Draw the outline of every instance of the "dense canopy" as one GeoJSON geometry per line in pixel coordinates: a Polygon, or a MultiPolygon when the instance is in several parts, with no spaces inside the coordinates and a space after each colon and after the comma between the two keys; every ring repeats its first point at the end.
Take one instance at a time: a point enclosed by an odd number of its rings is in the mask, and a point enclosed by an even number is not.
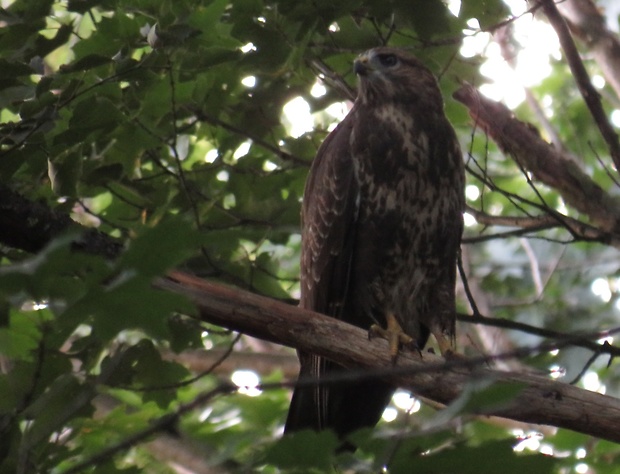
{"type": "Polygon", "coordinates": [[[360,472],[492,472],[614,472],[620,452],[617,445],[619,372],[613,358],[620,353],[614,339],[618,321],[620,222],[619,188],[620,63],[616,1],[537,1],[324,0],[134,0],[6,1],[0,9],[0,472],[327,472],[331,469],[360,472]],[[447,116],[457,133],[466,164],[466,214],[457,297],[459,351],[474,359],[448,367],[436,356],[403,355],[408,373],[390,373],[384,340],[343,346],[342,341],[365,341],[358,331],[295,309],[299,298],[300,212],[307,173],[319,146],[350,108],[356,92],[352,61],[361,51],[384,45],[406,49],[437,76],[447,116]],[[297,368],[294,348],[316,351],[352,368],[367,367],[375,377],[408,386],[397,391],[376,428],[355,433],[356,453],[338,453],[335,434],[304,432],[281,436],[297,368]],[[476,416],[480,413],[504,414],[506,418],[476,416]],[[182,272],[161,280],[174,267],[182,272]],[[188,273],[209,281],[197,284],[188,273]],[[342,336],[329,339],[336,326],[342,336]]]}

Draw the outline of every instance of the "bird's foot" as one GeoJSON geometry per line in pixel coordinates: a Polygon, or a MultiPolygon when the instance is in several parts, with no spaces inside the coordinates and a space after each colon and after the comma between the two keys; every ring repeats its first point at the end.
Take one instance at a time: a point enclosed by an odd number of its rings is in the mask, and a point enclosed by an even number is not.
{"type": "Polygon", "coordinates": [[[382,337],[387,340],[389,344],[390,356],[393,364],[397,360],[399,349],[404,346],[411,346],[415,344],[415,342],[413,338],[404,332],[402,328],[392,313],[386,314],[387,328],[383,328],[375,323],[370,327],[368,335],[369,339],[376,336],[382,337]]]}
{"type": "Polygon", "coordinates": [[[464,356],[456,352],[456,347],[454,339],[443,334],[443,332],[437,331],[433,331],[432,333],[436,340],[441,354],[444,358],[449,359],[460,358],[464,357],[464,356]]]}

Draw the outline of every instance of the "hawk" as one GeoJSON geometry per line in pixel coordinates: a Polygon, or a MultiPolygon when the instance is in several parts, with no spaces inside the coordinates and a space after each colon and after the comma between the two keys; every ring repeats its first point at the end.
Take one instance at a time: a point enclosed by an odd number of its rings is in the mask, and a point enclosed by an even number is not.
{"type": "MultiPolygon", "coordinates": [[[[380,47],[365,52],[354,61],[354,69],[359,78],[358,96],[349,114],[325,139],[314,160],[306,184],[302,208],[301,307],[325,314],[386,336],[394,358],[401,344],[409,344],[421,350],[432,333],[443,355],[454,349],[456,264],[463,227],[464,193],[464,165],[456,134],[444,114],[442,97],[435,77],[419,60],[399,49],[380,47]]],[[[342,438],[356,429],[375,426],[396,387],[377,379],[335,384],[297,387],[294,392],[285,428],[286,432],[304,429],[332,429],[342,438]]],[[[319,382],[323,377],[346,369],[333,362],[309,353],[300,352],[300,378],[316,378],[319,382]]]]}

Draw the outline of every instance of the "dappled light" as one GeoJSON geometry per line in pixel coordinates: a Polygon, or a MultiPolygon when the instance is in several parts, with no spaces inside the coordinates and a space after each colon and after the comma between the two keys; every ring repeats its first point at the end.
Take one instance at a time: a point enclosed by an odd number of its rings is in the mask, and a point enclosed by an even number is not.
{"type": "MultiPolygon", "coordinates": [[[[605,474],[620,465],[620,345],[620,76],[618,24],[619,4],[611,0],[461,0],[316,2],[200,0],[195,2],[119,1],[30,2],[3,1],[0,40],[0,473],[73,472],[386,472],[497,472],[605,474]],[[306,189],[307,175],[319,148],[354,108],[361,73],[373,84],[397,86],[398,55],[352,67],[359,53],[384,44],[416,56],[407,67],[430,70],[426,84],[389,99],[419,112],[391,115],[386,93],[379,96],[375,113],[394,126],[364,149],[351,149],[348,135],[337,164],[306,189]],[[342,435],[322,428],[282,434],[294,389],[312,398],[317,414],[334,408],[327,396],[338,383],[362,388],[348,399],[361,404],[384,382],[393,393],[381,392],[377,426],[342,435]],[[401,255],[421,234],[420,227],[404,233],[393,197],[407,195],[417,218],[431,220],[440,211],[437,194],[419,195],[419,189],[456,189],[446,175],[449,140],[429,140],[449,132],[429,105],[438,103],[455,131],[466,172],[463,202],[444,204],[456,217],[424,241],[425,253],[401,255]],[[357,312],[382,326],[389,313],[405,313],[420,302],[458,324],[437,329],[425,347],[417,347],[425,332],[391,343],[346,323],[357,312]],[[384,303],[400,288],[374,281],[362,292],[354,283],[368,275],[349,256],[367,247],[395,254],[414,267],[406,302],[396,309],[384,303]],[[402,147],[430,158],[422,163],[411,158],[389,166],[394,143],[409,126],[421,132],[402,147]],[[448,285],[456,291],[456,310],[441,312],[449,292],[438,290],[435,268],[458,269],[448,285]],[[333,283],[312,298],[329,301],[324,316],[309,311],[307,287],[327,274],[333,283]],[[363,206],[381,180],[383,228],[373,228],[363,206]],[[302,239],[302,203],[315,202],[321,217],[302,239]],[[452,229],[463,213],[463,236],[458,258],[446,263],[446,247],[459,244],[452,229]],[[359,182],[361,156],[367,158],[375,180],[365,188],[359,182]],[[300,255],[313,255],[313,272],[300,279],[300,255]],[[347,369],[321,379],[330,363],[347,369]],[[321,364],[304,364],[309,354],[321,356],[321,364]],[[390,185],[406,175],[407,190],[390,185]],[[434,74],[439,90],[429,92],[434,74]]],[[[371,116],[357,129],[372,137],[379,123],[371,116]]]]}

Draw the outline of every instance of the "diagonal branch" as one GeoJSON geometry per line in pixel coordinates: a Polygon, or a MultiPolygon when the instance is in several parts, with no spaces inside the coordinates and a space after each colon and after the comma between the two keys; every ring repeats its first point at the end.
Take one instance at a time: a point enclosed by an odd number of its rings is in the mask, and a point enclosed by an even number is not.
{"type": "Polygon", "coordinates": [[[503,238],[533,234],[545,230],[556,228],[566,228],[575,239],[599,242],[603,242],[620,249],[620,240],[613,238],[606,232],[573,218],[563,215],[560,220],[552,214],[545,214],[529,216],[498,216],[489,214],[470,206],[466,206],[466,212],[472,215],[478,224],[485,226],[499,226],[516,228],[511,230],[495,234],[468,235],[462,239],[464,243],[477,243],[499,238],[503,238]]]}
{"type": "MultiPolygon", "coordinates": [[[[529,423],[547,424],[572,430],[620,443],[620,433],[617,429],[620,419],[620,400],[574,387],[539,375],[500,371],[480,368],[481,364],[494,358],[446,360],[425,352],[422,358],[416,353],[403,352],[394,367],[384,340],[368,340],[367,332],[332,318],[240,290],[205,281],[184,273],[172,272],[167,279],[158,280],[155,286],[186,296],[198,306],[202,320],[278,343],[291,346],[335,360],[348,367],[368,370],[371,375],[389,380],[400,386],[409,388],[416,394],[447,405],[456,399],[470,380],[484,378],[507,384],[518,384],[524,387],[515,400],[503,406],[485,410],[484,414],[501,416],[529,423]]],[[[531,353],[534,349],[526,348],[509,355],[515,357],[531,353]]],[[[548,351],[562,344],[545,347],[548,351]]]]}
{"type": "MultiPolygon", "coordinates": [[[[448,361],[427,352],[422,358],[416,353],[401,353],[397,366],[393,366],[384,340],[367,340],[367,332],[334,319],[245,291],[205,281],[184,273],[172,272],[167,279],[160,279],[154,283],[158,288],[186,296],[199,308],[202,318],[206,321],[277,343],[316,353],[358,370],[352,372],[352,377],[371,376],[385,378],[400,386],[407,387],[419,395],[446,405],[456,399],[471,379],[489,378],[497,382],[523,386],[523,390],[514,401],[507,405],[486,410],[480,413],[500,416],[529,423],[546,424],[569,429],[620,443],[620,401],[614,398],[591,392],[537,375],[482,369],[485,363],[498,359],[498,355],[468,359],[460,358],[448,361]]],[[[31,251],[37,251],[45,239],[50,240],[64,228],[71,226],[71,221],[41,206],[31,222],[10,222],[18,216],[9,211],[11,205],[0,200],[0,222],[7,221],[18,235],[24,236],[30,232],[39,234],[37,242],[9,240],[10,244],[31,251]]],[[[574,344],[576,340],[566,339],[539,347],[518,349],[502,357],[509,358],[524,357],[533,353],[574,344]]],[[[5,191],[7,196],[24,204],[28,201],[0,186],[0,191],[5,191]]],[[[103,253],[114,254],[120,247],[104,247],[103,253]]],[[[96,248],[86,245],[86,250],[97,252],[96,248]]],[[[312,379],[302,383],[317,383],[312,379]]],[[[7,237],[0,232],[0,240],[7,237]]]]}
{"type": "MultiPolygon", "coordinates": [[[[548,144],[531,127],[515,118],[510,110],[504,105],[486,98],[473,85],[465,84],[454,93],[454,98],[468,107],[470,115],[478,126],[490,135],[503,151],[512,155],[519,166],[532,173],[538,180],[559,192],[566,203],[589,217],[592,223],[604,231],[616,235],[620,233],[620,208],[615,200],[578,167],[574,162],[548,144]]],[[[558,213],[555,218],[570,230],[570,224],[558,213]]],[[[617,236],[610,236],[610,240],[617,240],[617,236]]]]}
{"type": "MultiPolygon", "coordinates": [[[[599,354],[608,354],[613,357],[620,357],[620,347],[602,344],[585,336],[580,337],[575,334],[565,333],[553,330],[506,319],[479,315],[473,315],[458,313],[457,318],[459,321],[472,324],[476,324],[524,332],[530,334],[559,341],[571,341],[571,345],[588,349],[599,354]]],[[[606,331],[601,331],[598,335],[591,334],[597,339],[602,339],[610,334],[606,331]]]]}
{"type": "Polygon", "coordinates": [[[567,61],[583,98],[603,137],[609,148],[611,157],[615,165],[616,169],[620,170],[620,142],[616,133],[608,120],[602,105],[599,94],[594,88],[587,72],[580,57],[567,25],[557,8],[554,0],[539,0],[547,17],[557,34],[561,45],[566,55],[567,61]]]}
{"type": "Polygon", "coordinates": [[[620,40],[617,34],[609,29],[600,8],[591,0],[565,0],[557,5],[560,12],[567,21],[572,32],[583,41],[608,82],[614,90],[618,98],[620,98],[620,40]]]}

